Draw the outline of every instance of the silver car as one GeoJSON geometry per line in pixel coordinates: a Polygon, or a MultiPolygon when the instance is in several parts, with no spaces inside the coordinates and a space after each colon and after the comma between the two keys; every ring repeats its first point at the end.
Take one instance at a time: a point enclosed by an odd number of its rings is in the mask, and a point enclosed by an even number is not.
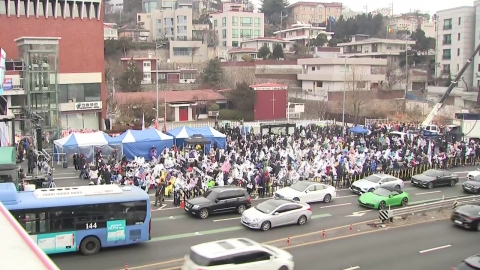
{"type": "Polygon", "coordinates": [[[312,213],[310,205],[303,203],[282,199],[271,199],[261,203],[254,207],[244,211],[240,222],[245,226],[252,229],[259,229],[267,232],[270,228],[275,227],[294,224],[303,225],[307,223],[307,221],[311,219],[312,213]]]}
{"type": "Polygon", "coordinates": [[[351,191],[357,194],[361,195],[367,192],[371,192],[375,190],[379,187],[383,187],[399,189],[403,189],[404,185],[403,180],[393,176],[386,174],[373,174],[363,179],[353,182],[350,188],[351,191]]]}

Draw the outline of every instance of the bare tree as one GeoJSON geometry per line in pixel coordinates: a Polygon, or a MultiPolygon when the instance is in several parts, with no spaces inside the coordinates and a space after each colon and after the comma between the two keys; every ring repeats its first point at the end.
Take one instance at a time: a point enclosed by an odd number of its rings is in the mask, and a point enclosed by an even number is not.
{"type": "Polygon", "coordinates": [[[357,123],[361,114],[366,108],[369,103],[373,97],[372,92],[370,88],[370,82],[366,80],[367,68],[366,66],[353,66],[355,65],[349,67],[349,74],[347,78],[346,89],[347,90],[346,97],[346,104],[347,108],[353,116],[357,123]]]}
{"type": "Polygon", "coordinates": [[[381,89],[384,90],[392,90],[397,87],[396,86],[400,87],[400,84],[405,81],[406,76],[405,71],[404,69],[400,68],[398,64],[397,63],[390,60],[387,63],[387,65],[384,70],[385,72],[385,81],[382,82],[381,89]]]}

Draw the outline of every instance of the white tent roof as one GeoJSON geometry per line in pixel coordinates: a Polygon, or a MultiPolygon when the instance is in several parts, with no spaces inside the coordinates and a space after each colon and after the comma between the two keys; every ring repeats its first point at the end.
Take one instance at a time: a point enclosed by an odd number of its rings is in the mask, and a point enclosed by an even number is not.
{"type": "Polygon", "coordinates": [[[108,145],[107,134],[101,131],[91,133],[73,133],[63,138],[54,141],[54,144],[61,147],[72,147],[76,146],[80,147],[97,146],[108,145]]]}

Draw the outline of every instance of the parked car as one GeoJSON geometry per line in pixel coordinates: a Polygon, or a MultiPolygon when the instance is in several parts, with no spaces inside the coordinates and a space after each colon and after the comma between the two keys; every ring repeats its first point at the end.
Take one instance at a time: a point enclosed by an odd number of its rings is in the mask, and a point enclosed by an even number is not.
{"type": "Polygon", "coordinates": [[[413,185],[420,187],[431,189],[438,186],[449,186],[453,187],[459,182],[459,178],[457,174],[441,169],[431,169],[426,171],[421,174],[414,175],[411,181],[413,185]]]}
{"type": "Polygon", "coordinates": [[[288,187],[280,189],[275,192],[275,197],[278,198],[291,200],[309,203],[314,202],[318,202],[322,201],[327,203],[336,198],[336,192],[335,187],[326,184],[310,181],[299,181],[288,187]]]}
{"type": "Polygon", "coordinates": [[[365,178],[356,181],[351,185],[350,190],[355,193],[361,195],[367,192],[371,192],[380,187],[394,188],[401,190],[404,186],[403,180],[387,174],[373,174],[365,178]]]}
{"type": "Polygon", "coordinates": [[[369,208],[380,209],[385,209],[390,206],[405,206],[408,204],[410,197],[408,193],[403,191],[399,189],[387,187],[381,187],[371,192],[367,192],[360,196],[358,200],[361,205],[369,208]]]}
{"type": "Polygon", "coordinates": [[[464,205],[456,208],[453,212],[451,216],[451,221],[456,225],[468,229],[480,231],[480,205],[471,204],[467,205],[464,205]]]}
{"type": "Polygon", "coordinates": [[[282,249],[272,246],[261,244],[249,239],[243,238],[232,238],[234,239],[219,240],[192,246],[189,254],[185,256],[184,264],[181,270],[196,270],[200,269],[205,270],[241,270],[245,269],[254,270],[294,270],[294,263],[293,256],[288,252],[282,249]]]}
{"type": "Polygon", "coordinates": [[[186,212],[204,219],[208,218],[210,215],[223,213],[234,212],[241,214],[251,206],[251,199],[246,190],[240,187],[232,186],[225,186],[221,187],[215,187],[206,191],[202,196],[193,198],[188,200],[185,205],[185,210],[186,212]]]}
{"type": "Polygon", "coordinates": [[[467,173],[467,180],[471,180],[472,179],[475,177],[480,175],[480,168],[478,168],[474,171],[471,171],[467,173]]]}
{"type": "Polygon", "coordinates": [[[271,228],[281,226],[294,224],[303,225],[307,223],[311,218],[312,214],[311,208],[308,204],[282,199],[271,199],[261,203],[254,207],[247,210],[242,214],[241,223],[245,226],[252,229],[259,229],[265,231],[269,230],[271,228]]]}
{"type": "Polygon", "coordinates": [[[478,175],[474,177],[469,179],[465,182],[462,185],[463,190],[468,193],[480,193],[480,175],[478,175]]]}
{"type": "Polygon", "coordinates": [[[474,255],[467,258],[465,260],[455,267],[451,268],[451,270],[480,270],[480,254],[476,254],[478,255],[474,255]]]}

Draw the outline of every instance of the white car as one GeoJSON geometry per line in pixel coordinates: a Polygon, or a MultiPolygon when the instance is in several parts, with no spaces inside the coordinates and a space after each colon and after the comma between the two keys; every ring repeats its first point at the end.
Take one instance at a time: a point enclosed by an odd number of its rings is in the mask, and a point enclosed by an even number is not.
{"type": "Polygon", "coordinates": [[[480,175],[480,169],[476,169],[478,170],[468,172],[467,176],[467,180],[471,180],[475,177],[479,175],[480,175]]]}
{"type": "Polygon", "coordinates": [[[388,187],[396,189],[402,189],[404,186],[404,182],[400,179],[387,174],[373,174],[363,179],[353,182],[350,188],[351,191],[357,194],[361,195],[367,192],[375,191],[378,187],[388,187]]]}
{"type": "Polygon", "coordinates": [[[314,202],[318,202],[322,201],[326,203],[330,202],[336,198],[336,192],[335,187],[321,183],[310,181],[299,181],[288,187],[280,189],[275,192],[275,198],[285,199],[303,202],[308,203],[314,202]]]}
{"type": "Polygon", "coordinates": [[[242,270],[246,269],[253,270],[294,270],[294,265],[293,256],[287,251],[272,246],[260,244],[249,239],[243,238],[232,238],[234,239],[219,240],[211,242],[199,244],[191,247],[190,254],[185,256],[185,261],[182,270],[242,270]]]}

